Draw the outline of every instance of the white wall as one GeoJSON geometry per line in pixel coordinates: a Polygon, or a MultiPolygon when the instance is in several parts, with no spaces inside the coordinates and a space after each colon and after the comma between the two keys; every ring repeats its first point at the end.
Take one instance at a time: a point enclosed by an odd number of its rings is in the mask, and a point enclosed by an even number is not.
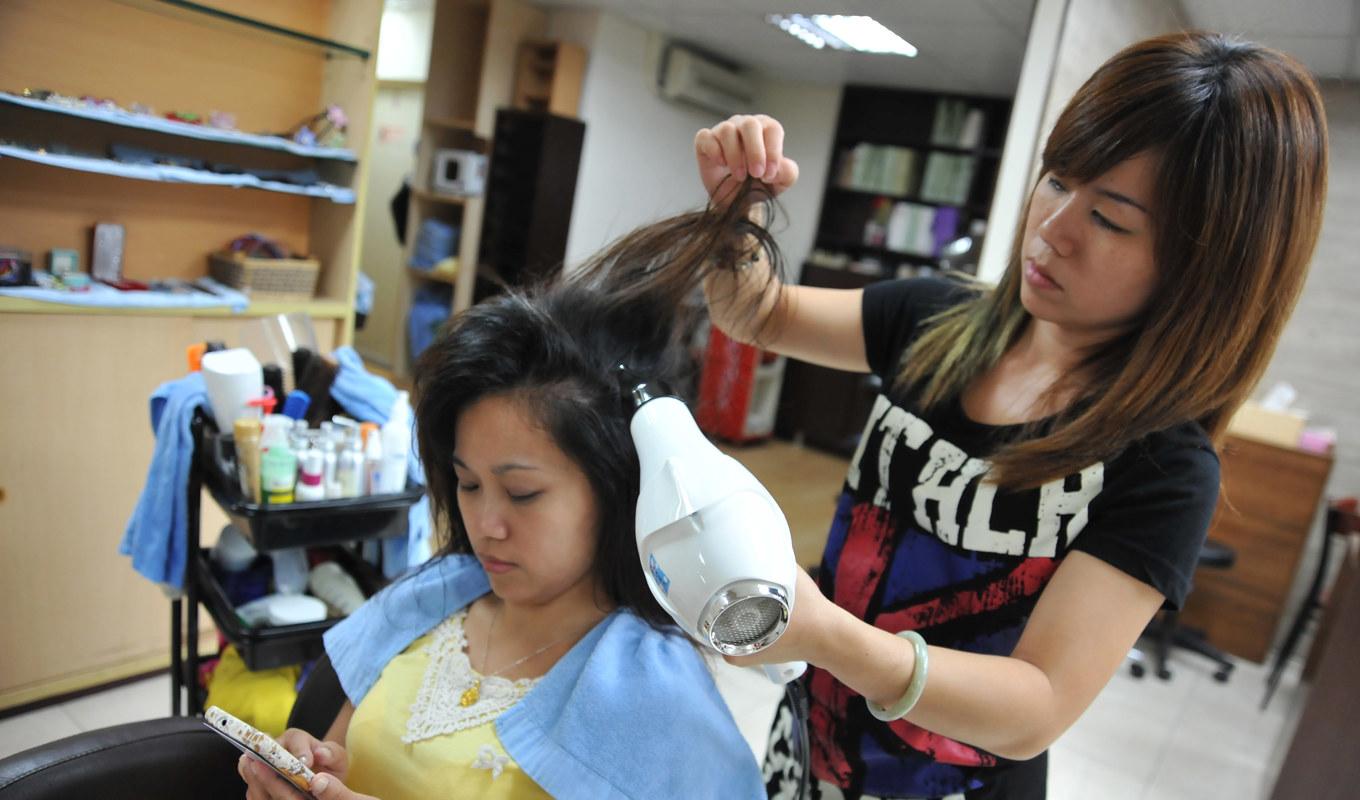
{"type": "Polygon", "coordinates": [[[425,4],[414,3],[403,7],[386,7],[383,13],[379,37],[376,72],[378,80],[404,81],[425,81],[428,70],[433,24],[434,4],[430,2],[425,4]]]}
{"type": "Polygon", "coordinates": [[[832,150],[841,97],[841,88],[765,80],[758,85],[760,104],[755,110],[777,118],[784,127],[786,155],[798,163],[800,171],[798,184],[779,198],[785,214],[773,227],[776,238],[785,256],[790,281],[799,278],[804,261],[813,248],[824,192],[833,157],[832,150]]]}
{"type": "MultiPolygon", "coordinates": [[[[693,163],[694,132],[721,120],[718,114],[665,101],[655,92],[655,64],[664,37],[606,12],[573,10],[554,12],[549,17],[549,36],[577,43],[588,49],[589,57],[579,112],[587,127],[567,247],[566,264],[577,265],[621,234],[660,218],[700,207],[705,200],[693,163]]],[[[794,275],[809,251],[814,235],[839,100],[839,89],[761,81],[757,112],[771,113],[786,125],[789,155],[800,163],[800,185],[786,197],[786,223],[775,231],[794,275]]]]}
{"type": "Polygon", "coordinates": [[[1327,203],[1322,228],[1305,287],[1259,388],[1263,391],[1277,381],[1289,381],[1299,392],[1298,404],[1310,413],[1310,424],[1336,428],[1339,441],[1328,495],[1336,497],[1360,493],[1360,270],[1356,269],[1360,240],[1360,228],[1354,223],[1360,215],[1360,83],[1331,81],[1321,84],[1328,120],[1330,162],[1327,203]]]}

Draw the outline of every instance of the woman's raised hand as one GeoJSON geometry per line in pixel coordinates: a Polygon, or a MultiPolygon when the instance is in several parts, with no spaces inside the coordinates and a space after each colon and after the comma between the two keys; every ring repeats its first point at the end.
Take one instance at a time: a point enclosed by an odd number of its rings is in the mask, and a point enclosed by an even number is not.
{"type": "Polygon", "coordinates": [[[797,163],[783,155],[784,129],[778,121],[766,115],[736,115],[711,128],[702,129],[695,135],[695,151],[699,174],[705,190],[714,203],[720,205],[729,200],[740,184],[749,175],[768,184],[773,194],[778,195],[796,182],[799,172],[797,163]]]}

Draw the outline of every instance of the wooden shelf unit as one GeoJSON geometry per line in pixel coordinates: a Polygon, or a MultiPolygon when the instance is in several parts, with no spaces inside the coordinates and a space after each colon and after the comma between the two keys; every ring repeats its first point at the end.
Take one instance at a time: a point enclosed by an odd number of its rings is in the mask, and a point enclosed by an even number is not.
{"type": "MultiPolygon", "coordinates": [[[[312,314],[319,346],[325,350],[350,342],[366,169],[362,151],[352,160],[198,136],[5,104],[13,112],[0,114],[0,139],[22,141],[46,131],[77,137],[72,146],[121,142],[212,160],[270,169],[315,168],[326,181],[352,188],[359,202],[342,206],[321,198],[210,186],[147,182],[0,157],[0,242],[31,251],[39,262],[50,248],[75,248],[88,271],[90,228],[97,222],[120,222],[126,229],[124,274],[132,279],[197,278],[207,274],[207,253],[246,232],[258,232],[317,258],[323,264],[315,298],[294,303],[260,302],[241,315],[225,309],[95,309],[0,297],[0,333],[13,344],[0,359],[0,370],[19,379],[0,382],[7,409],[0,433],[0,600],[25,611],[0,622],[0,709],[143,672],[167,662],[166,601],[161,590],[136,574],[116,546],[145,479],[154,441],[147,424],[147,397],[160,384],[185,374],[185,348],[196,341],[221,340],[236,346],[261,317],[296,311],[312,314]],[[41,129],[14,129],[17,112],[42,118],[41,129]]],[[[334,102],[346,111],[350,146],[365,147],[376,83],[375,60],[321,46],[234,22],[208,21],[214,14],[170,6],[199,6],[361,51],[376,48],[382,5],[368,0],[210,0],[206,3],[5,0],[0,7],[0,90],[48,89],[64,95],[108,98],[125,108],[142,102],[160,113],[230,111],[242,131],[285,131],[334,102]]],[[[204,525],[214,531],[226,520],[215,514],[204,525]]]]}
{"type": "Polygon", "coordinates": [[[847,86],[843,94],[815,246],[825,251],[877,256],[890,275],[898,263],[920,265],[923,257],[864,242],[865,224],[874,216],[876,204],[902,201],[938,209],[954,208],[959,210],[954,236],[966,233],[972,220],[985,220],[989,213],[1012,102],[1007,98],[946,94],[865,86],[847,86]],[[894,147],[914,151],[915,164],[905,192],[846,184],[840,176],[849,152],[860,144],[894,147]],[[971,176],[964,196],[959,202],[927,195],[925,181],[928,163],[935,156],[963,157],[971,161],[971,176]],[[973,143],[966,147],[934,137],[935,118],[947,102],[980,112],[982,120],[973,143]]]}
{"type": "Polygon", "coordinates": [[[406,327],[413,291],[422,285],[452,285],[451,314],[471,306],[477,281],[495,279],[479,266],[480,239],[485,208],[484,197],[451,198],[430,193],[428,179],[436,152],[441,149],[466,149],[489,155],[496,109],[512,105],[518,55],[522,42],[543,42],[547,26],[547,13],[525,0],[436,0],[430,64],[425,86],[422,134],[415,161],[403,259],[409,265],[423,220],[435,218],[460,228],[457,256],[460,266],[453,278],[408,268],[401,270],[407,285],[396,320],[395,351],[389,361],[398,376],[409,374],[409,341],[406,327]]]}

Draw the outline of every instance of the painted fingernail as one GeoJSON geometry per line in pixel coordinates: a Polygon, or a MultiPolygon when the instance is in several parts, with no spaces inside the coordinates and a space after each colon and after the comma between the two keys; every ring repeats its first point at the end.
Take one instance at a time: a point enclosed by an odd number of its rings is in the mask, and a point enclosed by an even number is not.
{"type": "Polygon", "coordinates": [[[325,791],[329,785],[330,779],[328,775],[322,774],[315,777],[311,784],[311,790],[315,793],[320,793],[325,791]]]}

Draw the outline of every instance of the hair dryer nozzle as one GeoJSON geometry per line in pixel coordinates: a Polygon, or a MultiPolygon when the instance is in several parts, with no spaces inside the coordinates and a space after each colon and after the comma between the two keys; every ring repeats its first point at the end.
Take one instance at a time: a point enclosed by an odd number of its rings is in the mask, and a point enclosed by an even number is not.
{"type": "Polygon", "coordinates": [[[701,627],[712,647],[724,655],[741,656],[758,652],[776,641],[788,623],[790,607],[786,592],[779,586],[760,580],[747,580],[731,584],[713,596],[701,616],[701,627]]]}

